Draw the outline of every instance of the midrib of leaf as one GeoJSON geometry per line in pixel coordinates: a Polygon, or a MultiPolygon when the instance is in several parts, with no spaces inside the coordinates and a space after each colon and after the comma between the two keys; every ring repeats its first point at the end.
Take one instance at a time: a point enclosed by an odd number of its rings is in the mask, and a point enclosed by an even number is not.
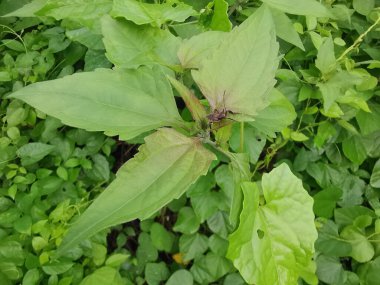
{"type": "MultiPolygon", "coordinates": [[[[91,99],[80,95],[78,97],[85,101],[94,102],[100,105],[107,106],[105,107],[109,107],[112,109],[124,111],[131,113],[133,113],[144,117],[148,117],[156,120],[159,119],[161,119],[161,115],[154,115],[146,113],[142,113],[135,110],[126,108],[120,107],[116,105],[110,105],[108,104],[94,99],[90,100],[91,99]]],[[[160,101],[153,97],[148,95],[148,97],[152,98],[153,100],[158,102],[161,107],[163,107],[163,106],[160,101]]],[[[62,91],[61,93],[67,95],[71,95],[71,93],[62,91]]],[[[43,92],[39,91],[40,94],[43,94],[48,95],[48,93],[43,92]]],[[[64,114],[65,113],[59,112],[60,114],[64,114]]],[[[167,109],[165,108],[164,108],[165,110],[167,109]]],[[[134,90],[136,89],[131,89],[134,90]]]]}
{"type": "MultiPolygon", "coordinates": [[[[122,205],[110,212],[108,216],[105,216],[99,220],[98,220],[97,224],[92,224],[91,226],[83,230],[81,233],[82,236],[86,236],[86,233],[91,231],[98,223],[99,224],[105,220],[110,216],[117,212],[125,206],[129,201],[133,200],[142,195],[143,192],[139,192],[134,196],[129,198],[129,200],[122,205]]],[[[192,146],[191,144],[190,144],[179,157],[170,163],[167,168],[162,168],[160,172],[158,174],[148,185],[143,188],[145,189],[149,189],[162,175],[162,174],[166,172],[176,164],[182,157],[186,155],[189,150],[192,146]]],[[[74,243],[72,242],[65,245],[67,248],[70,244],[74,243]]],[[[126,176],[130,176],[130,173],[127,173],[126,176]]],[[[143,163],[147,163],[146,159],[143,163]]]]}
{"type": "MultiPolygon", "coordinates": [[[[273,262],[275,263],[276,277],[278,284],[282,284],[279,282],[281,281],[279,278],[280,275],[279,275],[277,263],[275,251],[274,251],[272,243],[272,238],[269,238],[270,249],[272,254],[273,262]]],[[[265,215],[265,212],[261,210],[260,205],[258,209],[258,216],[259,214],[262,219],[264,222],[265,220],[266,232],[263,234],[268,235],[266,234],[271,232],[268,229],[268,223],[267,219],[265,215]]],[[[268,234],[269,237],[272,235],[268,234]]],[[[253,234],[255,234],[254,232],[253,234]]]]}

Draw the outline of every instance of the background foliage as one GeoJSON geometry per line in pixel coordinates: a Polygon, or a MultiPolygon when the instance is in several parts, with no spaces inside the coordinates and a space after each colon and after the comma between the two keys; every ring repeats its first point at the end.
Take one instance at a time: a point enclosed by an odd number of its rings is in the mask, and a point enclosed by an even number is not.
{"type": "MultiPolygon", "coordinates": [[[[246,284],[226,256],[228,245],[227,236],[232,230],[228,220],[228,209],[234,186],[234,175],[223,160],[216,161],[207,175],[199,179],[184,196],[143,222],[134,221],[102,233],[74,248],[69,257],[52,264],[50,259],[75,214],[83,211],[114,177],[113,172],[135,153],[139,139],[125,142],[107,138],[102,134],[70,128],[17,100],[7,99],[7,94],[31,83],[58,78],[78,72],[111,67],[110,60],[122,68],[156,64],[158,60],[173,68],[178,64],[178,58],[170,51],[178,44],[172,35],[188,38],[205,30],[226,31],[245,20],[263,2],[272,7],[275,14],[276,33],[280,43],[280,69],[276,72],[277,88],[286,98],[280,94],[256,126],[244,125],[244,147],[255,170],[255,180],[261,180],[262,174],[282,162],[287,163],[313,197],[318,235],[316,250],[317,274],[320,284],[377,284],[380,277],[380,192],[380,93],[378,85],[380,62],[379,0],[328,0],[319,2],[308,0],[223,1],[166,1],[149,7],[151,14],[147,14],[146,3],[135,1],[80,0],[38,1],[9,1],[1,0],[0,14],[15,13],[0,19],[1,43],[0,82],[2,131],[0,141],[0,284],[13,284],[246,284]],[[105,14],[126,18],[126,22],[117,22],[108,17],[99,18],[105,14]],[[278,117],[278,109],[289,109],[288,117],[278,117]],[[122,8],[124,2],[135,7],[134,13],[122,8]],[[126,30],[130,40],[125,42],[119,33],[126,30]],[[121,38],[117,46],[112,46],[114,37],[121,38]],[[120,53],[120,47],[129,50],[128,54],[120,53]],[[150,40],[144,42],[143,32],[150,40]]],[[[225,142],[225,147],[240,152],[240,129],[234,127],[231,139],[225,142]]],[[[196,88],[189,74],[183,74],[183,81],[196,88]]],[[[182,118],[189,118],[189,110],[182,108],[182,118]]]]}

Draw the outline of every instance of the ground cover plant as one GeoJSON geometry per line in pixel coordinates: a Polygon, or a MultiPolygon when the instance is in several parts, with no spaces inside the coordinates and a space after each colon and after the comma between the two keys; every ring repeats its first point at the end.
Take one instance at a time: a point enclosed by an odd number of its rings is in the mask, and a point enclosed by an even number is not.
{"type": "Polygon", "coordinates": [[[3,58],[0,70],[3,122],[1,145],[1,203],[0,282],[7,284],[375,284],[379,281],[379,215],[380,143],[379,70],[380,6],[378,0],[350,1],[279,0],[247,1],[192,1],[80,0],[40,1],[0,2],[3,58]]]}

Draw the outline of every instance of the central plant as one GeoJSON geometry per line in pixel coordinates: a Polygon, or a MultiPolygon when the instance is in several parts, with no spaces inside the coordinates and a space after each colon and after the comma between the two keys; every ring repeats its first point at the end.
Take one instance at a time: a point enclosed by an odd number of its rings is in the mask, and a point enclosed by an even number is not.
{"type": "MultiPolygon", "coordinates": [[[[115,64],[115,69],[99,69],[93,72],[79,73],[55,80],[33,84],[10,95],[21,100],[68,125],[92,131],[102,131],[111,136],[117,135],[123,140],[129,140],[138,136],[144,136],[145,143],[140,147],[137,155],[122,166],[117,173],[117,177],[77,220],[71,227],[63,240],[57,253],[57,259],[80,242],[109,227],[136,219],[146,219],[173,200],[180,197],[199,177],[206,174],[213,160],[222,157],[228,161],[235,178],[235,189],[230,207],[230,223],[235,230],[230,236],[227,257],[231,259],[247,282],[259,285],[284,284],[295,285],[300,277],[310,284],[317,284],[313,258],[315,241],[317,237],[312,208],[312,199],[303,188],[300,180],[294,176],[286,164],[282,164],[268,174],[263,174],[262,181],[253,182],[249,161],[244,154],[244,124],[255,127],[259,125],[276,129],[271,124],[274,105],[284,106],[273,113],[281,117],[283,112],[290,112],[293,118],[294,110],[281,93],[275,89],[275,74],[279,64],[279,51],[271,10],[264,5],[239,26],[228,32],[206,32],[183,41],[166,30],[138,27],[134,24],[121,18],[126,18],[138,24],[162,25],[149,22],[149,18],[131,19],[122,1],[115,1],[111,15],[118,19],[107,16],[102,17],[101,26],[108,59],[115,64]],[[178,91],[193,117],[193,122],[185,122],[178,112],[171,85],[178,91]],[[206,100],[199,100],[176,74],[183,74],[190,69],[192,77],[206,100]],[[226,144],[231,137],[232,127],[236,124],[241,125],[240,153],[231,152],[226,144]],[[131,55],[128,50],[133,36],[139,40],[139,53],[131,55]]],[[[169,7],[172,11],[173,22],[181,13],[181,6],[169,7]]]]}

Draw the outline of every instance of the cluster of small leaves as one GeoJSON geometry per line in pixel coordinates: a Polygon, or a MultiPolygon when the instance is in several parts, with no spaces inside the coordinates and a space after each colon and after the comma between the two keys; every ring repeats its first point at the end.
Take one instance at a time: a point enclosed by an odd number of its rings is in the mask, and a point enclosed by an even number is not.
{"type": "MultiPolygon", "coordinates": [[[[106,233],[99,233],[92,242],[88,242],[81,248],[77,247],[71,255],[58,262],[51,262],[51,256],[62,238],[73,216],[87,206],[89,202],[113,176],[110,170],[113,160],[111,153],[115,141],[98,133],[89,133],[83,130],[67,128],[58,120],[47,116],[17,100],[5,99],[4,95],[32,83],[71,74],[75,70],[75,66],[84,56],[85,48],[67,38],[63,28],[53,22],[43,24],[35,19],[24,21],[13,19],[2,20],[0,27],[2,60],[0,64],[1,127],[0,152],[0,283],[5,285],[10,284],[92,284],[90,273],[101,274],[102,278],[115,278],[120,266],[129,256],[124,252],[107,256],[106,233]]],[[[0,3],[1,11],[17,8],[8,2],[0,3]]]]}

